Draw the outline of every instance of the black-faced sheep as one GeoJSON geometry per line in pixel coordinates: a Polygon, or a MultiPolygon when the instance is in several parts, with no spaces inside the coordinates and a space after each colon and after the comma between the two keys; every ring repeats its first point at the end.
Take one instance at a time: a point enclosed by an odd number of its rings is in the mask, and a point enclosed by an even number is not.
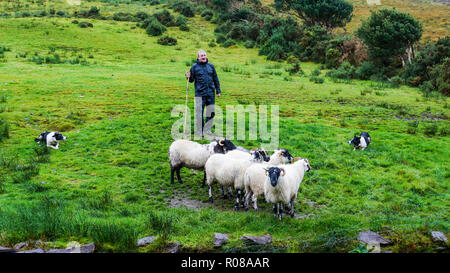
{"type": "Polygon", "coordinates": [[[280,165],[276,167],[265,168],[266,178],[264,186],[264,194],[266,202],[274,204],[273,208],[274,210],[274,216],[282,220],[282,210],[283,204],[289,206],[290,208],[289,214],[294,218],[294,206],[297,196],[299,188],[304,176],[304,173],[309,171],[311,167],[307,159],[301,158],[295,158],[299,160],[289,165],[280,165]]]}
{"type": "MultiPolygon", "coordinates": [[[[214,141],[209,144],[199,144],[199,143],[187,140],[177,140],[173,142],[169,148],[169,162],[171,170],[171,184],[174,184],[174,173],[176,172],[179,183],[182,183],[180,172],[181,168],[185,167],[191,169],[200,170],[204,170],[205,164],[211,155],[216,154],[224,154],[236,148],[236,146],[230,141],[226,139],[223,139],[214,141]]],[[[204,186],[205,180],[204,178],[202,187],[204,186]]]]}
{"type": "Polygon", "coordinates": [[[253,207],[256,211],[258,209],[257,204],[257,198],[264,193],[264,183],[266,178],[264,168],[267,168],[269,166],[283,164],[290,162],[294,159],[287,149],[280,149],[274,151],[274,153],[270,156],[270,160],[266,163],[254,164],[248,167],[246,171],[244,176],[245,198],[245,208],[248,209],[249,205],[249,199],[251,198],[253,203],[253,207]]]}
{"type": "Polygon", "coordinates": [[[218,154],[212,155],[208,160],[205,165],[206,183],[209,187],[209,198],[210,202],[213,202],[212,193],[212,184],[216,181],[225,188],[233,186],[238,191],[235,209],[239,209],[239,204],[240,192],[244,187],[243,179],[245,171],[250,165],[256,162],[262,162],[263,158],[259,152],[254,152],[251,159],[231,158],[226,155],[218,154]]]}

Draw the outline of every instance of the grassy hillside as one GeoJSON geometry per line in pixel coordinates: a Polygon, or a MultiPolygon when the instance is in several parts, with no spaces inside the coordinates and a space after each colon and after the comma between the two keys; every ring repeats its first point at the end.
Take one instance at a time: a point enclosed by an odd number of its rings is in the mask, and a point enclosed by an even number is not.
{"type": "MultiPolygon", "coordinates": [[[[404,252],[435,251],[429,235],[430,230],[441,230],[448,234],[449,166],[450,147],[448,133],[450,129],[448,99],[444,97],[423,97],[419,91],[405,86],[394,88],[376,82],[352,81],[337,83],[325,78],[323,85],[310,82],[309,75],[320,66],[310,63],[301,63],[306,76],[288,76],[286,63],[267,62],[256,49],[210,47],[214,26],[197,16],[189,19],[190,33],[169,27],[167,34],[178,39],[177,46],[161,46],[134,23],[85,19],[93,24],[94,28],[81,28],[72,22],[73,18],[0,18],[0,45],[10,48],[0,66],[0,116],[9,122],[9,137],[0,141],[0,245],[11,245],[28,240],[41,240],[42,247],[64,246],[68,241],[95,242],[100,251],[164,251],[165,243],[179,241],[185,251],[213,251],[213,232],[221,232],[230,234],[230,243],[221,251],[346,252],[358,246],[357,237],[359,231],[368,229],[379,232],[395,243],[386,249],[404,252]],[[182,173],[185,183],[171,185],[167,153],[171,141],[170,130],[175,119],[169,116],[174,105],[184,103],[186,82],[183,76],[199,48],[205,49],[219,74],[223,95],[216,103],[220,106],[240,104],[280,104],[280,147],[286,148],[294,155],[308,158],[313,169],[305,176],[295,211],[301,218],[277,220],[272,215],[270,206],[261,202],[261,211],[233,212],[233,201],[220,199],[218,187],[214,188],[215,205],[208,205],[208,188],[199,188],[203,173],[183,169],[182,173]],[[58,150],[46,151],[37,147],[32,139],[45,130],[58,130],[69,138],[58,150]],[[274,237],[274,243],[269,249],[255,249],[244,246],[239,237],[243,235],[262,235],[268,233],[274,237]],[[369,131],[374,143],[366,150],[353,152],[347,143],[354,132],[369,131]],[[31,61],[33,57],[54,55],[71,60],[78,58],[82,64],[37,64],[31,61]],[[135,248],[136,238],[161,234],[159,242],[140,249],[135,248]]],[[[82,2],[83,7],[98,6],[105,15],[120,11],[144,11],[152,13],[162,7],[133,4],[108,5],[104,2],[82,2]]],[[[74,8],[61,1],[46,4],[68,11],[74,8]]],[[[260,141],[235,142],[241,146],[256,147],[260,141]]],[[[193,109],[193,86],[191,86],[189,107],[193,109]]],[[[43,9],[30,3],[29,8],[43,9]]],[[[0,7],[6,12],[8,3],[0,7]]]]}

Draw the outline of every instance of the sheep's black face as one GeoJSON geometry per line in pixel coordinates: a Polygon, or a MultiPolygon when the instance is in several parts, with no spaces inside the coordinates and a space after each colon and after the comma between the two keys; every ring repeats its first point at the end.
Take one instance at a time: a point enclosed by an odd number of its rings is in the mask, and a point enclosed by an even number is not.
{"type": "Polygon", "coordinates": [[[262,149],[257,151],[260,155],[262,160],[266,162],[270,161],[270,158],[265,150],[262,149]]]}
{"type": "Polygon", "coordinates": [[[281,169],[280,169],[276,167],[271,167],[268,169],[266,169],[266,175],[269,177],[271,185],[274,187],[277,185],[278,181],[279,178],[281,173],[281,169]]]}
{"type": "Polygon", "coordinates": [[[362,137],[356,136],[351,140],[350,139],[349,144],[355,146],[359,146],[360,142],[360,138],[362,137]]]}
{"type": "Polygon", "coordinates": [[[225,152],[227,152],[233,150],[235,150],[237,148],[230,140],[226,139],[225,139],[223,143],[224,143],[224,147],[223,145],[225,152]]]}
{"type": "Polygon", "coordinates": [[[215,145],[213,149],[214,153],[218,153],[225,154],[225,151],[223,146],[219,145],[219,141],[217,141],[217,145],[215,145]]]}
{"type": "Polygon", "coordinates": [[[291,154],[290,154],[288,150],[284,149],[282,149],[282,151],[281,155],[285,158],[290,162],[293,158],[291,154]]]}

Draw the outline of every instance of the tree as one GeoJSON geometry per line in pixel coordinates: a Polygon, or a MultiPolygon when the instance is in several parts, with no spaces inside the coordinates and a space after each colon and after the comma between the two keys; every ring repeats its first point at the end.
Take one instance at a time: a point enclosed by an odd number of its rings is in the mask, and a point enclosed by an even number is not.
{"type": "Polygon", "coordinates": [[[368,20],[364,21],[357,31],[357,35],[363,40],[368,47],[370,56],[374,59],[383,62],[387,59],[398,56],[402,59],[403,66],[406,64],[402,56],[407,49],[409,63],[411,63],[411,55],[415,56],[413,44],[420,40],[423,31],[421,23],[412,16],[410,14],[398,12],[395,10],[382,9],[377,11],[371,11],[371,14],[368,20]]]}
{"type": "Polygon", "coordinates": [[[350,22],[353,16],[353,5],[345,0],[275,0],[275,7],[279,10],[287,11],[292,10],[303,20],[307,26],[313,26],[318,25],[324,27],[330,32],[333,28],[340,27],[344,27],[349,22],[350,22]]]}

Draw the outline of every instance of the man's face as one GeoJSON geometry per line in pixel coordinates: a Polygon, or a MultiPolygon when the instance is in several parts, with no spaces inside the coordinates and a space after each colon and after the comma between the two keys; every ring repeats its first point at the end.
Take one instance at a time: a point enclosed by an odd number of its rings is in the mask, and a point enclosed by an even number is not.
{"type": "Polygon", "coordinates": [[[200,53],[198,56],[198,60],[201,62],[206,62],[207,57],[206,53],[202,53],[204,52],[200,53]]]}

